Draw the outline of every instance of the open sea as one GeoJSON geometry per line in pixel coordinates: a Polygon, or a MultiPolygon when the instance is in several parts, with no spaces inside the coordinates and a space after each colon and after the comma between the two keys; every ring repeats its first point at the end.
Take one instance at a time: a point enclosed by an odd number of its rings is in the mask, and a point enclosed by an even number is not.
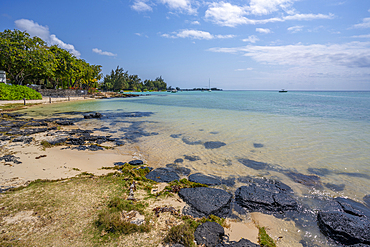
{"type": "MultiPolygon", "coordinates": [[[[105,116],[100,120],[84,120],[78,123],[86,128],[98,129],[119,138],[151,166],[156,167],[163,167],[170,163],[191,169],[192,173],[198,172],[225,178],[236,178],[246,176],[272,178],[290,185],[302,204],[309,205],[313,213],[322,207],[318,199],[341,196],[362,202],[365,195],[370,194],[370,92],[324,92],[290,91],[286,94],[275,91],[206,91],[204,92],[151,93],[145,97],[120,98],[46,105],[35,107],[27,114],[37,116],[63,112],[100,112],[105,116]],[[288,174],[298,174],[293,177],[288,174]]],[[[331,246],[319,231],[315,222],[309,220],[296,225],[302,229],[301,237],[306,240],[306,246],[331,246]]],[[[228,190],[234,191],[240,184],[236,184],[228,190]]]]}

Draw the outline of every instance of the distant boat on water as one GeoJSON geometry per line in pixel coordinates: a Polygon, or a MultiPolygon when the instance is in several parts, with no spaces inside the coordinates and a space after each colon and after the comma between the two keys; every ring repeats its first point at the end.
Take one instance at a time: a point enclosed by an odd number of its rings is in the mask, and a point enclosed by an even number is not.
{"type": "Polygon", "coordinates": [[[209,81],[209,87],[208,91],[211,92],[212,92],[210,85],[210,78],[209,81]]]}
{"type": "Polygon", "coordinates": [[[280,93],[284,93],[289,92],[287,90],[283,89],[278,92],[280,93]]]}

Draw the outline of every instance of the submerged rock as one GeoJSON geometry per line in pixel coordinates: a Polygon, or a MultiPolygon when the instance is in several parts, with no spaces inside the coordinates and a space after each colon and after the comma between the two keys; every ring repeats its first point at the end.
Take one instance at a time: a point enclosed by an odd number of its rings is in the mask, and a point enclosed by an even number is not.
{"type": "Polygon", "coordinates": [[[364,195],[363,199],[367,206],[370,208],[370,194],[365,196],[364,195]]]}
{"type": "Polygon", "coordinates": [[[196,173],[191,175],[190,175],[188,179],[189,181],[199,183],[213,186],[214,185],[219,185],[221,184],[221,180],[218,178],[206,175],[200,173],[196,173]]]}
{"type": "Polygon", "coordinates": [[[185,209],[183,213],[197,217],[209,216],[211,214],[215,215],[219,217],[225,217],[229,214],[232,195],[224,190],[204,187],[197,187],[195,188],[184,188],[179,191],[179,195],[186,203],[190,205],[190,208],[185,209]]]}
{"type": "Polygon", "coordinates": [[[180,175],[183,175],[188,176],[191,172],[192,171],[188,168],[179,166],[180,165],[174,164],[167,164],[166,167],[172,170],[176,173],[180,175]]]}
{"type": "Polygon", "coordinates": [[[336,198],[333,200],[328,202],[324,209],[318,213],[317,218],[320,229],[326,236],[342,244],[349,245],[361,244],[366,245],[370,245],[370,209],[364,205],[350,199],[340,198],[336,198]]]}
{"type": "Polygon", "coordinates": [[[192,156],[184,155],[184,158],[187,160],[191,161],[195,161],[200,160],[199,156],[192,156]]]}
{"type": "Polygon", "coordinates": [[[222,226],[215,222],[205,222],[197,227],[194,233],[194,238],[198,245],[203,245],[209,247],[213,247],[222,242],[222,239],[225,234],[224,229],[222,226]]]}
{"type": "Polygon", "coordinates": [[[345,187],[345,184],[338,184],[340,185],[329,183],[325,183],[324,185],[328,188],[333,191],[340,192],[338,191],[343,191],[345,187]]]}
{"type": "Polygon", "coordinates": [[[244,165],[250,168],[257,170],[267,170],[271,169],[271,166],[269,164],[252,160],[246,159],[239,159],[238,161],[244,165]]]}
{"type": "Polygon", "coordinates": [[[176,173],[165,168],[157,168],[146,175],[146,178],[150,179],[157,182],[170,182],[175,180],[179,180],[180,178],[176,173]]]}
{"type": "Polygon", "coordinates": [[[209,141],[211,142],[206,142],[204,143],[204,147],[207,149],[216,149],[226,145],[226,143],[217,141],[209,141]]]}
{"type": "Polygon", "coordinates": [[[288,172],[284,174],[293,180],[293,181],[304,185],[310,187],[319,188],[317,189],[322,189],[323,187],[319,177],[315,175],[307,175],[295,172],[288,172]]]}

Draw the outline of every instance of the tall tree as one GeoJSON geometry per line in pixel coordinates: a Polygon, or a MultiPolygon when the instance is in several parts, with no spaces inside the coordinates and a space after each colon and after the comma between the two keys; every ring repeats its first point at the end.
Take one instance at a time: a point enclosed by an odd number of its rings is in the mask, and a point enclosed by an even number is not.
{"type": "Polygon", "coordinates": [[[6,71],[9,76],[14,82],[16,84],[22,85],[25,79],[33,75],[48,76],[52,76],[55,69],[54,56],[52,52],[50,52],[44,41],[37,37],[31,38],[28,33],[17,30],[6,30],[0,33],[0,69],[6,71]]]}

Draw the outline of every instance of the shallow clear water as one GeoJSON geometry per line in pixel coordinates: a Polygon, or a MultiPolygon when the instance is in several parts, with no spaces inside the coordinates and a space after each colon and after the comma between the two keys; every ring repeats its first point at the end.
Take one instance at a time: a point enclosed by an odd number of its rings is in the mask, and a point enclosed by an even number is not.
{"type": "MultiPolygon", "coordinates": [[[[225,177],[257,176],[277,179],[291,186],[297,195],[307,201],[318,196],[346,196],[361,202],[364,195],[369,194],[370,182],[370,92],[296,92],[280,93],[273,91],[223,91],[221,92],[197,92],[157,93],[142,97],[119,99],[111,99],[52,105],[32,108],[30,115],[47,114],[54,112],[82,111],[95,111],[105,114],[105,119],[85,122],[109,127],[109,132],[136,146],[143,155],[149,165],[157,167],[172,163],[177,159],[184,159],[179,165],[189,168],[193,171],[225,177]],[[319,175],[324,186],[320,188],[313,188],[295,182],[284,174],[291,171],[307,175],[319,175]],[[267,169],[254,169],[241,164],[240,159],[247,159],[268,164],[267,169]],[[224,143],[226,145],[211,149],[204,146],[208,142],[224,143]],[[339,185],[344,190],[336,191],[330,190],[330,184],[339,185]],[[147,112],[143,115],[127,116],[126,112],[147,112]],[[191,161],[185,156],[198,157],[196,161],[191,161]],[[136,132],[135,127],[141,129],[136,132]]],[[[319,236],[316,244],[325,245],[323,238],[319,236]]],[[[308,235],[321,235],[317,230],[311,230],[308,235]]],[[[305,202],[315,207],[315,202],[305,202]]]]}

